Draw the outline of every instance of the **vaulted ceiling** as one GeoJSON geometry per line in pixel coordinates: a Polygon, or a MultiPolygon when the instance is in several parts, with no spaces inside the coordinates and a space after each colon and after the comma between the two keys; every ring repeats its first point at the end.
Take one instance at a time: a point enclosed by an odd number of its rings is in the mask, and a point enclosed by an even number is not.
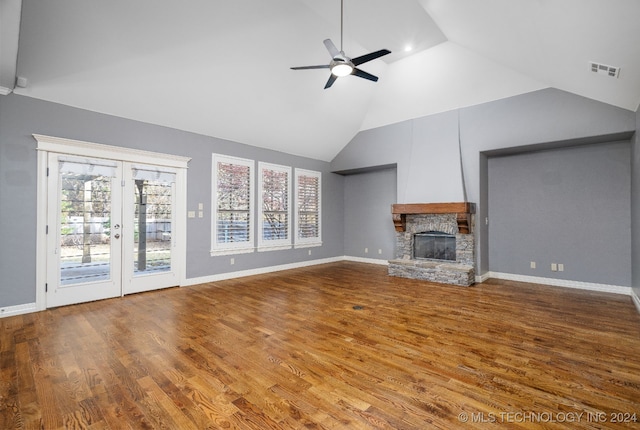
{"type": "MultiPolygon", "coordinates": [[[[330,57],[322,42],[327,37],[340,47],[340,0],[190,0],[186,3],[167,0],[59,0],[53,1],[23,0],[16,75],[24,78],[14,92],[22,95],[328,161],[338,153],[358,131],[421,116],[516,95],[548,87],[553,87],[634,111],[640,102],[640,0],[344,0],[344,52],[352,58],[386,47],[392,54],[362,65],[362,69],[381,78],[375,83],[352,76],[341,78],[329,89],[322,89],[330,73],[326,70],[291,71],[290,66],[328,64],[330,57]],[[590,61],[621,68],[618,78],[591,72],[590,61]]],[[[16,56],[5,45],[17,36],[8,24],[0,29],[0,78],[6,80],[16,56]]],[[[0,0],[5,7],[21,0],[0,0]]]]}

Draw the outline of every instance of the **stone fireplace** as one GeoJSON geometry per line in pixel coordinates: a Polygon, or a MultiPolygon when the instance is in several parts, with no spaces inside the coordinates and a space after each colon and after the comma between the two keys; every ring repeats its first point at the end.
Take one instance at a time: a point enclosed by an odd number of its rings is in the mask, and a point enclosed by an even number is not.
{"type": "Polygon", "coordinates": [[[396,231],[396,248],[395,259],[389,261],[388,275],[470,287],[475,281],[475,260],[474,225],[475,203],[460,203],[396,204],[392,205],[392,215],[396,231]]]}

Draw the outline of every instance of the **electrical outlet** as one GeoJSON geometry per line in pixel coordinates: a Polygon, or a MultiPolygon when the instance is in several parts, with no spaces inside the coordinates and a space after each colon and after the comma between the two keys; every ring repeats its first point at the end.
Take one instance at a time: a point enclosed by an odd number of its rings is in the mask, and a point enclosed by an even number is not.
{"type": "Polygon", "coordinates": [[[530,264],[530,268],[532,269],[536,269],[536,263],[535,261],[531,261],[530,264]]]}
{"type": "Polygon", "coordinates": [[[236,259],[232,258],[230,260],[230,265],[234,265],[235,264],[235,260],[236,259]]]}
{"type": "Polygon", "coordinates": [[[564,270],[564,264],[560,263],[559,265],[558,263],[558,271],[563,272],[564,270]]]}
{"type": "Polygon", "coordinates": [[[378,254],[382,254],[382,249],[378,249],[378,254]]]}
{"type": "Polygon", "coordinates": [[[308,254],[309,256],[312,255],[312,251],[310,250],[308,250],[308,254]]]}
{"type": "Polygon", "coordinates": [[[364,248],[364,253],[367,254],[368,252],[368,248],[364,248]]]}
{"type": "Polygon", "coordinates": [[[558,271],[558,267],[557,263],[551,263],[551,271],[555,271],[554,272],[558,271]]]}

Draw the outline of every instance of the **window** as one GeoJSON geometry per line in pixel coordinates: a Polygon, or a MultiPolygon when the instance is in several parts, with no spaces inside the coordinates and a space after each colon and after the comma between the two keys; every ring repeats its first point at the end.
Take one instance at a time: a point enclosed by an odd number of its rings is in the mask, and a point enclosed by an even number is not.
{"type": "Polygon", "coordinates": [[[254,161],[244,159],[213,154],[213,176],[212,215],[213,219],[212,238],[212,255],[223,255],[253,252],[254,248],[254,228],[253,224],[254,216],[253,204],[254,176],[254,161]]]}
{"type": "Polygon", "coordinates": [[[258,218],[259,222],[258,251],[264,251],[282,249],[291,248],[290,225],[291,214],[290,209],[291,171],[290,167],[274,165],[265,163],[259,163],[259,184],[260,194],[258,218]]]}
{"type": "Polygon", "coordinates": [[[319,172],[296,169],[295,173],[296,179],[296,228],[295,243],[296,247],[318,246],[322,245],[321,236],[321,173],[319,172]]]}

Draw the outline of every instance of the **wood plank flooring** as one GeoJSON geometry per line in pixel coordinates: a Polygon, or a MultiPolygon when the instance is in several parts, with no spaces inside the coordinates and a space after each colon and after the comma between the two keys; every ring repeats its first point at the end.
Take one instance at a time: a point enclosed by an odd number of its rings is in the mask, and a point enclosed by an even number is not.
{"type": "Polygon", "coordinates": [[[617,295],[493,280],[467,289],[385,276],[387,267],[348,262],[343,262],[190,287],[165,290],[0,319],[0,428],[183,429],[285,429],[640,428],[640,318],[629,297],[617,295]]]}

